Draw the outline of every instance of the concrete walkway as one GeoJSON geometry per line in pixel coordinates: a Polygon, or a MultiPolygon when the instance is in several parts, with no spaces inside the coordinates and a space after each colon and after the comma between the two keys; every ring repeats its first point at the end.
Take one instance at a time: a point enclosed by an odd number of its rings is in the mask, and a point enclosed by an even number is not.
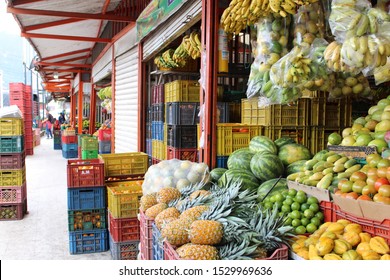
{"type": "Polygon", "coordinates": [[[13,221],[0,221],[0,259],[5,260],[14,260],[18,259],[27,260],[96,260],[111,259],[110,252],[75,255],[70,255],[69,250],[69,243],[67,209],[67,176],[66,171],[67,159],[63,158],[61,150],[53,150],[53,139],[46,139],[45,136],[41,138],[41,144],[34,149],[34,156],[26,156],[26,163],[28,214],[24,216],[23,220],[13,221]]]}

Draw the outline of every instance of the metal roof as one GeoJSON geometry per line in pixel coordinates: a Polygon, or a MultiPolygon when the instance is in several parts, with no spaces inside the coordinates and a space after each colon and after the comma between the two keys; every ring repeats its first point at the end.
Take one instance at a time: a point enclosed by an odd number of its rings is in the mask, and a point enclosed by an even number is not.
{"type": "Polygon", "coordinates": [[[79,71],[89,71],[92,66],[91,55],[95,44],[100,43],[106,44],[111,42],[111,38],[101,38],[101,34],[109,21],[126,23],[135,22],[136,15],[140,13],[149,1],[141,0],[90,0],[86,1],[70,0],[55,1],[51,0],[16,0],[7,2],[7,12],[12,13],[21,30],[21,36],[27,38],[38,54],[38,58],[35,63],[35,67],[40,73],[45,84],[45,90],[52,92],[70,92],[70,82],[79,71]],[[134,13],[126,13],[134,16],[122,16],[115,10],[120,8],[122,3],[126,9],[138,10],[134,13]],[[54,74],[58,75],[58,79],[54,79],[54,74]]]}

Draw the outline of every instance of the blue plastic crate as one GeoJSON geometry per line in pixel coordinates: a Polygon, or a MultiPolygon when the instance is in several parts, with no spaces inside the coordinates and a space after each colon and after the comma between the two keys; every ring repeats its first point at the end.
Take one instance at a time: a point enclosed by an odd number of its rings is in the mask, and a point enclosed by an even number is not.
{"type": "Polygon", "coordinates": [[[62,150],[62,156],[67,159],[74,158],[78,158],[78,153],[77,149],[76,151],[66,151],[62,150]]]}
{"type": "Polygon", "coordinates": [[[106,187],[102,187],[86,188],[68,188],[68,209],[71,210],[96,209],[99,208],[106,208],[106,187]]]}
{"type": "Polygon", "coordinates": [[[153,121],[152,124],[152,139],[157,140],[163,141],[164,139],[164,122],[158,121],[153,121]]]}
{"type": "Polygon", "coordinates": [[[66,144],[62,143],[62,150],[65,151],[76,151],[77,153],[78,149],[78,145],[76,144],[66,144]]]}
{"type": "Polygon", "coordinates": [[[111,141],[99,141],[99,154],[110,154],[111,152],[111,141]]]}
{"type": "Polygon", "coordinates": [[[62,146],[61,143],[54,143],[54,147],[53,145],[54,150],[62,150],[62,146]]]}
{"type": "Polygon", "coordinates": [[[113,236],[109,235],[109,242],[110,252],[113,260],[137,260],[137,258],[139,251],[138,249],[139,245],[139,241],[132,241],[118,242],[114,242],[112,237],[113,236]]]}
{"type": "Polygon", "coordinates": [[[159,230],[155,224],[154,222],[152,225],[152,238],[153,256],[153,260],[163,260],[164,258],[163,239],[159,230]]]}
{"type": "Polygon", "coordinates": [[[229,156],[217,156],[217,167],[220,168],[227,168],[227,163],[229,156]]]}
{"type": "Polygon", "coordinates": [[[76,232],[69,232],[69,246],[70,254],[83,254],[88,253],[103,252],[108,250],[108,233],[107,229],[101,229],[97,230],[92,230],[76,232]]]}

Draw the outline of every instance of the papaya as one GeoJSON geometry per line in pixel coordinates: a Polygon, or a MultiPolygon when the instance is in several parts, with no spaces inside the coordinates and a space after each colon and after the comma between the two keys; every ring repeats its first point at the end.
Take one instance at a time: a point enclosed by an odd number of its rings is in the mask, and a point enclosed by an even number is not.
{"type": "Polygon", "coordinates": [[[390,253],[389,247],[385,239],[381,237],[377,236],[371,238],[369,243],[372,250],[380,254],[386,254],[390,253]]]}

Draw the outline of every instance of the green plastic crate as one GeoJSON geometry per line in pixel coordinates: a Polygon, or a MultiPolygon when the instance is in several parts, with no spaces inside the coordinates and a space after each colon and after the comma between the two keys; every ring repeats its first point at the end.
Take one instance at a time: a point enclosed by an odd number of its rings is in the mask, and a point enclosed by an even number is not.
{"type": "Polygon", "coordinates": [[[94,159],[98,158],[98,150],[90,151],[86,151],[82,150],[82,157],[83,161],[85,159],[94,159]]]}
{"type": "Polygon", "coordinates": [[[98,150],[99,146],[98,145],[98,138],[94,136],[88,136],[84,137],[81,137],[81,147],[82,151],[93,151],[98,150]]]}
{"type": "Polygon", "coordinates": [[[22,136],[0,136],[0,153],[19,153],[23,152],[24,148],[24,137],[22,136]]]}

